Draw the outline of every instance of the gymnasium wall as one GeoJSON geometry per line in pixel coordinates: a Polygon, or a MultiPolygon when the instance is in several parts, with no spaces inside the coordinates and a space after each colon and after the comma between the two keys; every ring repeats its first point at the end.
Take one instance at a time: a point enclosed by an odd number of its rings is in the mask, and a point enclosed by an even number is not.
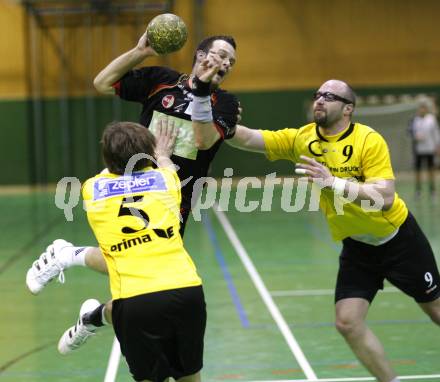
{"type": "MultiPolygon", "coordinates": [[[[336,0],[330,1],[271,0],[239,0],[231,1],[205,0],[203,10],[202,35],[231,34],[236,38],[238,45],[236,66],[225,84],[226,88],[238,94],[244,108],[243,123],[256,128],[277,128],[302,125],[306,120],[306,106],[312,90],[327,78],[341,78],[352,84],[360,94],[429,92],[440,94],[440,47],[438,43],[437,20],[440,10],[440,2],[433,0],[415,2],[408,0],[336,0]]],[[[94,75],[113,58],[135,45],[148,20],[136,20],[133,24],[116,27],[105,25],[105,20],[94,19],[91,28],[71,27],[63,30],[55,24],[34,38],[32,46],[27,32],[35,23],[16,2],[0,0],[0,50],[4,56],[0,63],[0,112],[2,124],[0,147],[2,162],[6,164],[0,184],[23,184],[31,182],[54,182],[63,176],[78,176],[81,180],[91,175],[99,165],[98,138],[104,124],[113,119],[137,119],[138,106],[98,96],[90,84],[94,75]],[[45,121],[37,138],[31,128],[36,98],[45,121]],[[39,91],[30,95],[30,81],[39,80],[39,91]],[[30,46],[38,50],[38,61],[30,61],[30,46]],[[96,112],[97,118],[86,118],[91,106],[96,112]],[[45,151],[35,163],[35,150],[45,151]],[[59,113],[67,109],[68,121],[59,113]],[[90,147],[96,147],[95,155],[90,154],[90,147]],[[62,156],[67,152],[71,156],[67,159],[62,156]]],[[[291,171],[289,163],[274,167],[262,158],[225,147],[214,164],[214,174],[222,174],[222,168],[232,166],[240,174],[263,174],[275,169],[280,172],[291,171]]],[[[169,65],[185,73],[190,71],[197,27],[194,21],[198,1],[177,0],[174,11],[185,19],[192,37],[181,51],[167,57],[152,59],[149,64],[169,65]]]]}

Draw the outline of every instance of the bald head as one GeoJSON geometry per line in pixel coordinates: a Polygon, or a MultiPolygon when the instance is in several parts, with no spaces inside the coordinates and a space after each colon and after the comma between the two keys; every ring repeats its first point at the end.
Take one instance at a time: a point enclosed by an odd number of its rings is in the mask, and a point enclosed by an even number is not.
{"type": "Polygon", "coordinates": [[[353,90],[346,82],[339,80],[335,79],[331,79],[322,84],[318,91],[323,92],[330,92],[336,94],[349,100],[355,105],[356,101],[356,96],[353,90]]]}

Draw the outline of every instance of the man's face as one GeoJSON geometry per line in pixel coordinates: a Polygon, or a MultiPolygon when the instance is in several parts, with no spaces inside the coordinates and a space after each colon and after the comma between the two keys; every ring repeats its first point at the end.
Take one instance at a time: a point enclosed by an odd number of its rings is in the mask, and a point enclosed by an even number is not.
{"type": "Polygon", "coordinates": [[[341,88],[327,83],[324,83],[315,94],[313,106],[314,120],[315,123],[324,128],[329,127],[343,118],[344,114],[344,107],[348,104],[338,99],[338,97],[346,98],[341,88]]]}
{"type": "Polygon", "coordinates": [[[235,50],[232,45],[227,42],[223,40],[215,40],[212,45],[207,54],[206,53],[206,58],[215,62],[219,63],[220,67],[219,72],[215,75],[211,81],[212,85],[217,86],[221,84],[229,73],[236,61],[235,50]]]}

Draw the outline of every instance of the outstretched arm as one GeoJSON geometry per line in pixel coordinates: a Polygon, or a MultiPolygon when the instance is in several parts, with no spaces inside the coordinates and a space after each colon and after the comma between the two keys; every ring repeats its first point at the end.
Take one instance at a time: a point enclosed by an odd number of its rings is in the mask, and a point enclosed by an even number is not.
{"type": "Polygon", "coordinates": [[[241,125],[237,125],[235,135],[231,139],[225,140],[228,144],[239,149],[256,152],[263,153],[266,151],[264,142],[262,134],[260,130],[251,129],[247,127],[241,125]]]}
{"type": "Polygon", "coordinates": [[[147,57],[156,56],[157,54],[149,45],[146,31],[138,42],[137,46],[113,60],[96,76],[93,83],[97,91],[103,94],[114,94],[114,90],[113,85],[120,79],[130,70],[147,58],[147,57]]]}
{"type": "Polygon", "coordinates": [[[393,179],[380,179],[364,183],[360,183],[345,179],[333,176],[328,168],[314,159],[303,155],[299,158],[302,162],[296,163],[296,173],[307,177],[318,184],[323,188],[331,189],[336,195],[343,196],[351,193],[353,196],[353,202],[358,205],[363,206],[363,202],[369,202],[369,205],[379,205],[381,210],[387,210],[391,208],[393,204],[395,195],[395,183],[393,179]]]}

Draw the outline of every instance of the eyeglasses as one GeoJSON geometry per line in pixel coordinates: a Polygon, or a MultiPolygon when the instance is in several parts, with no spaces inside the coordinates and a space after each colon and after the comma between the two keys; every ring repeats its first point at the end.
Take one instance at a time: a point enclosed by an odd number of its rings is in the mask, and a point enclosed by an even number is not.
{"type": "Polygon", "coordinates": [[[338,101],[342,102],[346,104],[354,104],[354,101],[349,100],[345,98],[330,92],[319,92],[319,91],[313,94],[313,100],[317,100],[321,97],[323,97],[325,101],[330,102],[338,101]]]}

